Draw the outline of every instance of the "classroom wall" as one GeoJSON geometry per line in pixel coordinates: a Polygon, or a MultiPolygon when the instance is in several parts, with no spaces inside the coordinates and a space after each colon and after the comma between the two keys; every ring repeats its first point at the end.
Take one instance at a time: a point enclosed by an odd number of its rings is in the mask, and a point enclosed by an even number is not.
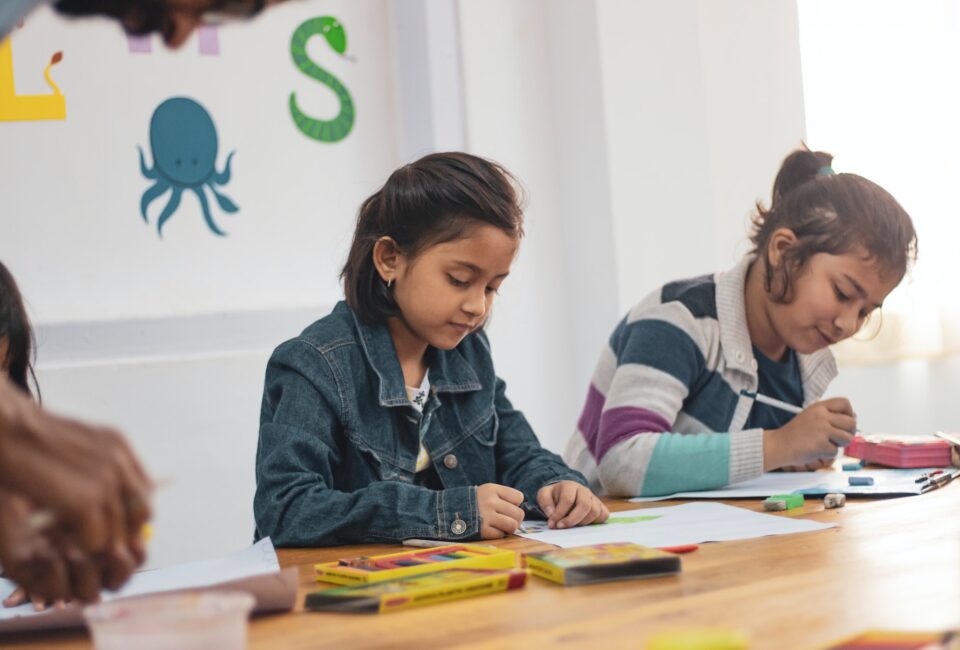
{"type": "MultiPolygon", "coordinates": [[[[663,281],[729,267],[742,254],[752,202],[767,197],[778,163],[804,134],[795,4],[760,0],[597,0],[379,1],[306,0],[268,11],[254,23],[222,30],[219,58],[199,54],[196,43],[172,54],[154,43],[152,55],[133,54],[115,27],[107,23],[69,27],[43,9],[14,36],[18,82],[29,92],[49,91],[36,77],[53,48],[64,48],[65,59],[54,75],[67,96],[68,119],[62,123],[0,123],[0,185],[5,202],[0,254],[20,280],[38,326],[40,383],[48,407],[122,427],[160,481],[152,566],[209,556],[249,544],[252,533],[253,462],[264,364],[273,346],[324,313],[341,295],[335,276],[347,248],[356,206],[395,166],[433,150],[460,148],[497,159],[517,175],[528,193],[526,240],[497,302],[490,332],[499,373],[547,447],[560,452],[575,423],[600,347],[626,309],[663,281]],[[224,190],[242,209],[235,215],[220,214],[228,237],[218,238],[204,226],[196,200],[188,196],[158,238],[156,203],[144,224],[138,202],[148,184],[140,172],[135,145],[147,145],[149,114],[159,100],[175,93],[202,95],[217,124],[224,150],[236,148],[233,178],[224,190]],[[311,142],[291,126],[286,101],[293,88],[316,114],[335,110],[332,96],[293,68],[287,46],[292,29],[311,15],[337,15],[347,28],[349,59],[335,58],[321,40],[311,50],[351,89],[358,116],[350,136],[336,144],[311,142]]],[[[834,389],[850,395],[868,426],[960,423],[960,412],[946,389],[960,375],[960,364],[950,361],[844,372],[834,389]],[[913,419],[888,396],[896,385],[929,410],[926,421],[913,419]]]]}
{"type": "Polygon", "coordinates": [[[38,330],[38,378],[47,407],[124,429],[160,486],[156,495],[156,531],[149,564],[159,565],[212,555],[245,546],[252,538],[253,467],[264,365],[273,347],[328,311],[342,295],[336,278],[348,247],[357,207],[402,160],[391,2],[302,1],[273,8],[257,20],[196,36],[177,52],[164,48],[157,38],[131,42],[112,21],[88,20],[75,26],[42,7],[11,35],[16,94],[51,94],[42,73],[54,50],[64,55],[49,73],[65,97],[65,120],[0,119],[0,193],[4,201],[0,256],[18,279],[38,330]],[[141,171],[137,146],[143,147],[148,169],[156,164],[149,136],[152,112],[165,98],[194,97],[213,118],[219,145],[214,171],[221,173],[232,150],[231,178],[217,190],[240,208],[231,215],[207,192],[212,221],[227,234],[219,237],[205,223],[198,198],[188,190],[159,235],[157,222],[171,195],[169,191],[141,212],[141,198],[152,183],[141,171]],[[340,20],[347,38],[343,57],[319,35],[307,42],[306,53],[347,88],[357,116],[347,137],[337,141],[311,139],[297,129],[287,104],[293,92],[305,114],[326,118],[338,115],[341,102],[329,88],[300,72],[291,57],[291,34],[308,18],[331,15],[340,20]]]}

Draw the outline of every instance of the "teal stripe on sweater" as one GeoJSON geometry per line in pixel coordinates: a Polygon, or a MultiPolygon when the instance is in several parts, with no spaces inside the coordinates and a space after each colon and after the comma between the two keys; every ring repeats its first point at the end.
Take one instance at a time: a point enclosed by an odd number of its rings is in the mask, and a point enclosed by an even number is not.
{"type": "Polygon", "coordinates": [[[727,485],[729,481],[730,437],[727,433],[682,434],[674,433],[662,433],[659,437],[649,461],[639,496],[657,496],[671,494],[676,492],[715,489],[727,485]]]}

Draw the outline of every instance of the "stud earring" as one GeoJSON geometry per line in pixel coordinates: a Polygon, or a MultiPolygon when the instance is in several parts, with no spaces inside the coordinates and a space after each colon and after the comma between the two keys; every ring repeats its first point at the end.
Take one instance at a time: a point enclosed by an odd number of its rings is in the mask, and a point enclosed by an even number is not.
{"type": "Polygon", "coordinates": [[[390,278],[387,282],[386,285],[388,289],[392,287],[393,279],[394,278],[390,278]]]}

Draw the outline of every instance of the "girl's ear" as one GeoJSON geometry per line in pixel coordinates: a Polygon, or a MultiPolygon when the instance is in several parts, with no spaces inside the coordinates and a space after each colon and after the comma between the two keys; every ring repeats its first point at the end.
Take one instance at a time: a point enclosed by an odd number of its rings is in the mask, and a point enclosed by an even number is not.
{"type": "Polygon", "coordinates": [[[400,273],[403,256],[396,243],[391,237],[384,236],[376,241],[372,251],[373,261],[378,273],[383,281],[388,284],[392,283],[400,273]]]}
{"type": "Polygon", "coordinates": [[[784,251],[793,246],[797,243],[798,239],[794,231],[788,228],[779,228],[772,233],[768,241],[768,258],[771,268],[775,269],[780,267],[784,251]]]}

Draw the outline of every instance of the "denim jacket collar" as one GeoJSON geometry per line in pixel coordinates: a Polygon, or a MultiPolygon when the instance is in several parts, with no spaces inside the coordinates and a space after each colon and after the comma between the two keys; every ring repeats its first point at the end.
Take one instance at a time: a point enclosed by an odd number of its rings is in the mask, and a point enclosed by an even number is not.
{"type": "MultiPolygon", "coordinates": [[[[351,312],[357,328],[359,342],[369,363],[379,377],[379,403],[383,406],[400,406],[409,404],[402,371],[393,341],[386,324],[364,324],[351,312]]],[[[436,392],[461,393],[480,390],[482,386],[474,369],[470,366],[457,349],[446,351],[428,347],[427,354],[431,391],[436,392]]],[[[341,302],[336,308],[350,310],[345,302],[341,302]]]]}

